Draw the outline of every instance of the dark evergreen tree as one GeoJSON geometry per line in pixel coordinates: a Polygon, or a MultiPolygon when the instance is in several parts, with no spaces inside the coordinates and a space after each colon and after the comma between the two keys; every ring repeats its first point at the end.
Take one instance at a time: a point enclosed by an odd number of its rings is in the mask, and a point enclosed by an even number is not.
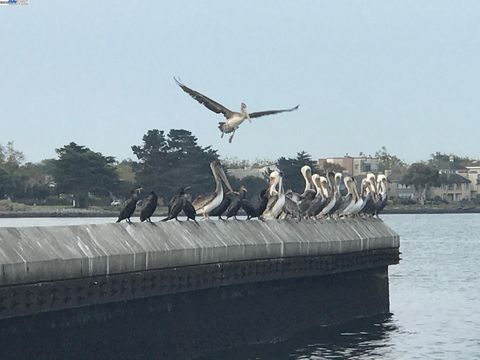
{"type": "Polygon", "coordinates": [[[103,156],[101,153],[95,152],[86,147],[78,145],[73,142],[59,149],[55,149],[59,159],[54,161],[53,171],[53,175],[57,184],[57,190],[62,193],[67,193],[74,194],[77,207],[88,207],[88,193],[100,196],[104,196],[115,190],[118,183],[118,176],[114,168],[115,161],[113,157],[107,156],[103,156]]]}
{"type": "Polygon", "coordinates": [[[297,192],[303,192],[305,186],[305,182],[300,170],[303,166],[307,165],[311,167],[313,172],[314,171],[316,164],[312,159],[311,155],[310,155],[304,151],[300,151],[295,158],[288,158],[282,157],[278,159],[276,164],[279,169],[283,174],[283,183],[285,189],[291,189],[297,192]]]}
{"type": "Polygon", "coordinates": [[[131,147],[139,161],[134,168],[137,182],[142,187],[154,190],[158,195],[166,200],[173,196],[181,186],[191,186],[191,194],[195,195],[213,190],[213,181],[209,164],[218,157],[217,152],[210,147],[202,147],[197,144],[197,139],[190,131],[179,129],[171,129],[167,135],[162,131],[155,129],[148,131],[143,138],[143,145],[131,147]]]}

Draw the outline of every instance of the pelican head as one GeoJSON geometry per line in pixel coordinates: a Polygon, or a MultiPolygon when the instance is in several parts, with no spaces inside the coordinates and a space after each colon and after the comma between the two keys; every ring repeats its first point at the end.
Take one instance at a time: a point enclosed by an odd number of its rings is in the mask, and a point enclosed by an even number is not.
{"type": "Polygon", "coordinates": [[[349,193],[352,192],[351,183],[352,185],[352,178],[349,176],[347,176],[343,178],[344,183],[345,187],[349,193]]]}
{"type": "Polygon", "coordinates": [[[342,173],[335,173],[335,185],[338,186],[339,186],[342,178],[342,173]]]}
{"type": "Polygon", "coordinates": [[[323,192],[324,195],[327,199],[329,196],[329,186],[327,178],[323,176],[320,176],[320,182],[323,192]]]}
{"type": "Polygon", "coordinates": [[[244,117],[249,120],[250,123],[251,121],[250,117],[247,111],[247,106],[246,104],[242,102],[241,105],[241,113],[246,116],[244,117]]]}
{"type": "MultiPolygon", "coordinates": [[[[308,184],[310,189],[312,189],[314,186],[312,179],[311,169],[310,166],[306,165],[301,168],[301,172],[303,176],[306,181],[306,184],[308,184]]],[[[307,191],[307,186],[306,189],[307,191]]]]}
{"type": "Polygon", "coordinates": [[[312,177],[312,181],[316,190],[317,194],[323,194],[323,187],[321,182],[321,178],[320,175],[316,174],[313,174],[312,177]]]}
{"type": "Polygon", "coordinates": [[[379,174],[377,177],[378,188],[378,192],[386,192],[387,190],[387,183],[388,181],[386,176],[382,174],[379,174]]]}
{"type": "Polygon", "coordinates": [[[280,174],[278,171],[274,171],[270,173],[269,178],[269,195],[272,196],[276,193],[276,186],[279,182],[280,178],[280,174]]]}
{"type": "Polygon", "coordinates": [[[361,185],[361,194],[363,197],[365,192],[365,195],[369,193],[370,191],[370,186],[371,184],[369,180],[365,178],[365,179],[362,180],[361,185]]]}
{"type": "Polygon", "coordinates": [[[369,181],[370,183],[374,184],[376,182],[376,178],[374,174],[372,173],[368,173],[366,177],[369,181]]]}
{"type": "Polygon", "coordinates": [[[210,165],[212,172],[213,173],[215,177],[217,177],[223,182],[230,192],[234,192],[227,178],[219,160],[218,159],[211,162],[210,165]]]}

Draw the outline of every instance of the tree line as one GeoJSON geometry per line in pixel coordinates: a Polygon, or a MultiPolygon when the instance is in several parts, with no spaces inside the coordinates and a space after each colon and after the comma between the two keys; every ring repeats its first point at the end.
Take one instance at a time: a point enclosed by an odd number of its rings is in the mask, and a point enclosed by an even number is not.
{"type": "MultiPolygon", "coordinates": [[[[143,137],[140,144],[132,145],[131,150],[136,159],[118,162],[114,157],[105,155],[73,142],[55,150],[57,155],[56,159],[47,159],[37,163],[25,162],[25,155],[10,142],[5,146],[0,146],[0,197],[30,204],[41,204],[64,205],[75,203],[76,207],[87,207],[91,205],[108,205],[112,199],[124,199],[132,188],[139,187],[155,191],[163,200],[168,200],[182,186],[191,186],[192,196],[214,190],[209,163],[219,157],[218,151],[209,146],[205,147],[198,145],[197,139],[190,131],[182,129],[172,129],[167,132],[152,128],[143,137]]],[[[403,174],[405,184],[420,189],[435,185],[444,180],[438,170],[443,162],[452,160],[451,155],[440,153],[433,154],[428,161],[409,165],[383,147],[374,156],[379,159],[379,172],[388,170],[403,174]]],[[[308,164],[313,170],[321,173],[345,170],[338,164],[327,164],[319,170],[317,161],[308,153],[301,151],[293,157],[281,157],[273,164],[283,173],[285,188],[301,192],[304,186],[304,181],[300,173],[300,168],[308,164]]],[[[233,188],[238,188],[241,183],[249,190],[247,197],[256,196],[267,185],[268,169],[263,178],[248,176],[240,180],[229,176],[233,188]]],[[[236,160],[223,162],[229,167],[236,168],[249,164],[236,160]]],[[[460,164],[471,160],[465,157],[454,156],[454,162],[460,164]]]]}

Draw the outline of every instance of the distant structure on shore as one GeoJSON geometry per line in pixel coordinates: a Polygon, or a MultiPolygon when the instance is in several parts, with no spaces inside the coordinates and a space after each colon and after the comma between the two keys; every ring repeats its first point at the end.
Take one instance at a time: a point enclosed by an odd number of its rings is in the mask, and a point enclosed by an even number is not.
{"type": "Polygon", "coordinates": [[[350,156],[347,154],[342,157],[319,158],[318,162],[319,168],[324,168],[326,165],[331,164],[338,165],[344,168],[346,173],[351,176],[355,176],[364,175],[371,172],[378,172],[380,160],[377,158],[369,156],[350,156]]]}

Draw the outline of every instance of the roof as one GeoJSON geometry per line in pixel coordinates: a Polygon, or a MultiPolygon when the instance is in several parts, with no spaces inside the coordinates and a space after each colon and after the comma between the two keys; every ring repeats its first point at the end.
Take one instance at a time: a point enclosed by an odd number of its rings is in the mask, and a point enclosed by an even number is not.
{"type": "Polygon", "coordinates": [[[459,163],[451,161],[439,161],[437,165],[438,165],[439,170],[456,170],[465,169],[467,168],[459,163]]]}
{"type": "Polygon", "coordinates": [[[444,185],[455,184],[460,184],[464,183],[467,184],[471,182],[470,180],[458,174],[449,174],[443,173],[439,175],[438,180],[439,183],[444,185]]]}

